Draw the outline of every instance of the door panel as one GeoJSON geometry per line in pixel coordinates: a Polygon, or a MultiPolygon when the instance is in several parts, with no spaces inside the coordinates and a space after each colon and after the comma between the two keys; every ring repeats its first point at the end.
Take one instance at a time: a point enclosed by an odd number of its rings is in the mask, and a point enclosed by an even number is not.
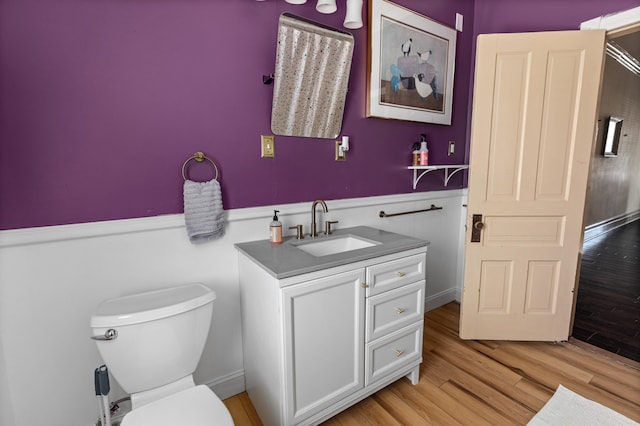
{"type": "Polygon", "coordinates": [[[525,314],[554,314],[556,310],[558,287],[558,274],[559,262],[555,261],[531,261],[529,262],[525,304],[525,314]]]}
{"type": "Polygon", "coordinates": [[[480,295],[479,306],[479,312],[486,314],[492,313],[497,314],[508,314],[510,310],[509,303],[511,299],[510,295],[513,283],[513,262],[507,261],[497,261],[487,260],[482,262],[481,267],[480,295]]]}
{"type": "Polygon", "coordinates": [[[575,133],[579,110],[577,105],[579,80],[582,75],[584,61],[583,52],[579,51],[557,52],[549,52],[547,74],[547,83],[545,89],[545,98],[538,165],[538,173],[536,199],[567,199],[569,191],[568,186],[576,140],[575,133]],[[559,140],[566,143],[557,143],[559,140]]]}
{"type": "Polygon", "coordinates": [[[485,246],[516,246],[520,247],[529,246],[561,246],[564,226],[564,217],[519,216],[515,217],[495,216],[485,216],[484,222],[486,226],[484,233],[484,242],[485,246]]]}
{"type": "Polygon", "coordinates": [[[596,121],[597,104],[603,60],[605,31],[565,31],[561,32],[480,35],[478,39],[471,145],[465,276],[461,315],[460,334],[462,338],[528,340],[562,340],[568,338],[579,252],[581,247],[585,196],[596,121]],[[474,214],[483,216],[479,242],[471,242],[472,218],[474,214]]]}
{"type": "Polygon", "coordinates": [[[514,54],[504,55],[496,57],[496,72],[494,100],[494,106],[497,112],[493,116],[494,121],[493,126],[501,130],[492,134],[491,148],[488,169],[487,201],[512,200],[518,199],[522,164],[520,160],[522,158],[524,138],[522,136],[523,118],[527,93],[527,80],[523,77],[528,74],[530,66],[530,58],[526,52],[519,52],[514,54]],[[514,103],[521,107],[514,108],[514,103]]]}

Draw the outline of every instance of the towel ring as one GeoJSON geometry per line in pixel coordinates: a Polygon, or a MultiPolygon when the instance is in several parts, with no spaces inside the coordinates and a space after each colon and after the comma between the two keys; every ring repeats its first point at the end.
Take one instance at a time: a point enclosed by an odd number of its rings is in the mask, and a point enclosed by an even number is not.
{"type": "Polygon", "coordinates": [[[186,169],[187,165],[191,160],[195,160],[197,162],[201,162],[206,161],[210,162],[215,170],[215,175],[214,180],[217,180],[219,175],[219,171],[217,166],[212,159],[208,157],[202,152],[196,152],[193,156],[189,158],[183,163],[182,170],[182,176],[185,181],[187,180],[186,169]]]}

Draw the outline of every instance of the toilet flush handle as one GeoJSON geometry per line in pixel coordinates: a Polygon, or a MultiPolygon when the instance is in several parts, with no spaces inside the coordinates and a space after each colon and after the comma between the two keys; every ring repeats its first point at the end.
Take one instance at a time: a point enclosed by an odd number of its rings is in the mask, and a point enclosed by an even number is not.
{"type": "Polygon", "coordinates": [[[100,341],[104,341],[113,340],[117,338],[118,334],[116,330],[114,329],[108,329],[103,336],[91,336],[91,339],[100,341]]]}

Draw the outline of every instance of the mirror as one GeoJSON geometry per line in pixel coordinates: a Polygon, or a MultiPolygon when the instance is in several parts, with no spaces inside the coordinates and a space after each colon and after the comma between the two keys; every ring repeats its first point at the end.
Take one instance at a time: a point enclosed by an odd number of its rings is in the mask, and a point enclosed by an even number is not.
{"type": "Polygon", "coordinates": [[[273,134],[278,135],[319,138],[337,138],[341,130],[348,81],[352,62],[354,40],[351,34],[316,23],[284,12],[280,17],[278,31],[271,127],[273,134]]]}
{"type": "Polygon", "coordinates": [[[610,116],[606,124],[606,127],[604,132],[605,136],[604,145],[604,157],[615,157],[617,156],[619,141],[623,119],[618,117],[610,116]]]}

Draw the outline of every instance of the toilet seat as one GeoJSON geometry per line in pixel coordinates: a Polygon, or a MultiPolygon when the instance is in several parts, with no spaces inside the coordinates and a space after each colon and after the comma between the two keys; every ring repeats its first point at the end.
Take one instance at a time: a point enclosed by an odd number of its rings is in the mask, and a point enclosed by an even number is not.
{"type": "Polygon", "coordinates": [[[123,418],[121,426],[173,426],[177,425],[200,426],[234,426],[233,420],[226,407],[218,397],[206,385],[199,385],[155,401],[133,410],[123,418]]]}

